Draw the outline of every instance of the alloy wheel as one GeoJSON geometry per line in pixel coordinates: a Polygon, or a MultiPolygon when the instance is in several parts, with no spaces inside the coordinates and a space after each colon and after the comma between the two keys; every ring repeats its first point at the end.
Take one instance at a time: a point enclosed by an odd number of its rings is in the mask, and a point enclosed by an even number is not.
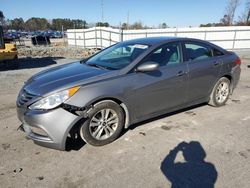
{"type": "Polygon", "coordinates": [[[221,82],[218,86],[216,90],[216,99],[218,103],[222,103],[226,100],[227,100],[229,93],[229,84],[226,82],[221,82]]]}
{"type": "Polygon", "coordinates": [[[107,109],[103,109],[94,114],[90,121],[89,130],[90,133],[92,137],[98,140],[103,140],[107,139],[113,135],[116,130],[118,126],[119,119],[117,114],[114,110],[106,108],[107,109]]]}

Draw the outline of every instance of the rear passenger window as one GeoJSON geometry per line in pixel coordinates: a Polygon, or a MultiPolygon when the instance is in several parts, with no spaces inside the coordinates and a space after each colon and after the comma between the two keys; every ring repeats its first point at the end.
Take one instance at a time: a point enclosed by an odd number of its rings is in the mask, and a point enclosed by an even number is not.
{"type": "Polygon", "coordinates": [[[215,49],[213,49],[213,56],[216,56],[214,57],[219,56],[221,56],[225,54],[219,50],[215,49]]]}
{"type": "Polygon", "coordinates": [[[209,58],[213,56],[212,51],[210,48],[204,45],[197,44],[191,43],[186,43],[185,46],[187,55],[187,59],[190,60],[200,60],[209,58]]]}

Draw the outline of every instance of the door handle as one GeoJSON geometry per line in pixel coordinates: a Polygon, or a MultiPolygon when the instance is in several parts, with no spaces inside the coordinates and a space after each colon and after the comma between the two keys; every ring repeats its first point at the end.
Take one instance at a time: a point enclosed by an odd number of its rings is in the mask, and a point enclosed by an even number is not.
{"type": "Polygon", "coordinates": [[[186,73],[184,71],[180,71],[177,73],[177,77],[178,75],[179,77],[184,75],[186,73]]]}
{"type": "Polygon", "coordinates": [[[216,66],[220,65],[221,62],[219,61],[215,61],[214,64],[214,66],[216,66]]]}

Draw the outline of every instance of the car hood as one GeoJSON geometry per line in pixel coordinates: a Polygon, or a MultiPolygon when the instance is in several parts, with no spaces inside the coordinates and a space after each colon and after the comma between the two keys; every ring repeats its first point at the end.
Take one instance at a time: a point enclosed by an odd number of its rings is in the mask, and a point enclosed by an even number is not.
{"type": "Polygon", "coordinates": [[[31,77],[25,84],[24,88],[27,92],[35,95],[42,96],[46,95],[50,93],[65,89],[79,85],[83,85],[98,81],[103,79],[112,77],[116,75],[118,71],[113,71],[97,68],[78,62],[72,63],[55,67],[49,69],[41,72],[31,77]]]}

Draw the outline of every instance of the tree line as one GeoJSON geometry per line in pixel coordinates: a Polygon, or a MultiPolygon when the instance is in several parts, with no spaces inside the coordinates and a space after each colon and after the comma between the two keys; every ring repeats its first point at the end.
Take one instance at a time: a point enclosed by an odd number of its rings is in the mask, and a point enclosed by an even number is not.
{"type": "Polygon", "coordinates": [[[33,17],[29,19],[26,21],[23,20],[23,18],[5,19],[3,14],[1,10],[0,13],[0,18],[1,24],[5,29],[18,30],[34,31],[39,30],[50,30],[48,29],[55,30],[60,30],[65,29],[63,30],[75,28],[76,29],[82,29],[87,28],[87,24],[85,20],[77,19],[63,19],[59,18],[50,20],[48,20],[44,18],[39,18],[33,17]],[[1,16],[2,14],[2,18],[1,16]]]}

